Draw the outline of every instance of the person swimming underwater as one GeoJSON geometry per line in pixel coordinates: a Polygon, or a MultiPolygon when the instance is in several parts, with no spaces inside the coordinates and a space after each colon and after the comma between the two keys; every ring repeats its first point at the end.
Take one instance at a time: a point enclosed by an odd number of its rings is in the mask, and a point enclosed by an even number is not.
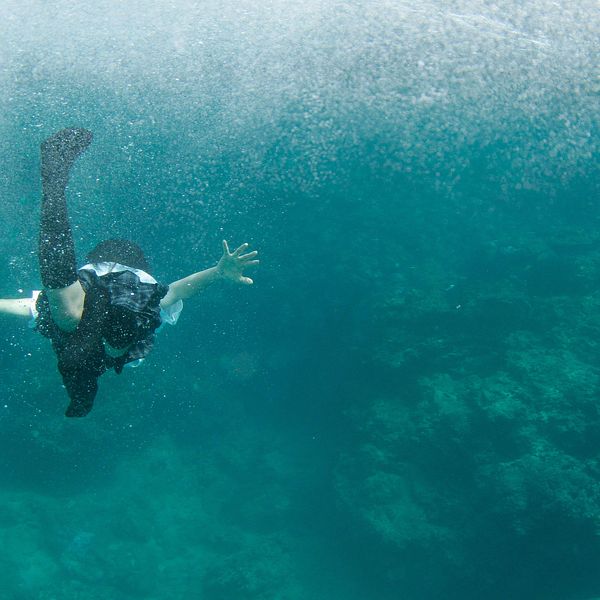
{"type": "Polygon", "coordinates": [[[243,273],[248,268],[258,264],[257,251],[248,251],[249,244],[244,243],[232,252],[224,239],[223,253],[216,265],[165,285],[157,281],[150,273],[150,267],[141,247],[123,238],[102,241],[88,254],[86,264],[78,270],[66,201],[66,189],[72,165],[92,142],[92,132],[81,128],[67,128],[56,133],[41,144],[42,203],[38,245],[38,259],[43,290],[26,299],[0,299],[0,312],[21,316],[34,316],[36,329],[50,339],[57,358],[57,365],[70,400],[65,413],[67,417],[84,417],[92,409],[98,388],[98,378],[110,368],[121,374],[124,366],[142,360],[152,349],[155,332],[162,323],[176,323],[184,301],[218,280],[223,280],[248,285],[254,282],[243,273]]]}

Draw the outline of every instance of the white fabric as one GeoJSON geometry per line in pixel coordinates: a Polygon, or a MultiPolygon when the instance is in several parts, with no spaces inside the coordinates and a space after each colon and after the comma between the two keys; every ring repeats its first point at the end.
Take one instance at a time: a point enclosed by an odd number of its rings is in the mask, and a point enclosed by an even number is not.
{"type": "Polygon", "coordinates": [[[176,325],[183,308],[183,302],[181,299],[176,302],[172,304],[165,308],[161,307],[160,316],[161,316],[162,324],[176,325]]]}
{"type": "Polygon", "coordinates": [[[147,283],[156,284],[157,282],[151,275],[139,269],[134,268],[114,262],[102,262],[100,263],[90,263],[83,266],[80,270],[94,271],[99,277],[111,273],[116,273],[125,271],[129,271],[137,275],[142,282],[147,283]]]}
{"type": "Polygon", "coordinates": [[[31,316],[31,318],[27,325],[31,328],[35,328],[36,320],[38,316],[38,312],[36,308],[36,304],[38,296],[42,292],[39,290],[35,290],[32,292],[32,296],[29,300],[29,309],[31,316]]]}

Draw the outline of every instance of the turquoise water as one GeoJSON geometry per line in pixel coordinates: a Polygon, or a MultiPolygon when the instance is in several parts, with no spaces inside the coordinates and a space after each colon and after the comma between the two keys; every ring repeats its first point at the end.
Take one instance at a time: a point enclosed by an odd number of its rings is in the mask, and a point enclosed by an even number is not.
{"type": "Polygon", "coordinates": [[[600,595],[600,415],[598,409],[600,349],[600,221],[598,171],[598,16],[596,2],[403,2],[361,0],[253,3],[108,1],[4,2],[0,81],[1,297],[21,297],[40,286],[35,257],[39,201],[38,147],[44,138],[66,125],[91,128],[95,142],[75,166],[68,194],[78,256],[106,237],[129,237],[145,247],[158,278],[166,283],[216,263],[223,237],[235,245],[248,240],[262,255],[253,287],[216,286],[186,303],[178,325],[163,332],[146,365],[118,376],[105,374],[93,413],[83,420],[64,419],[66,401],[49,343],[19,321],[2,315],[0,426],[0,598],[10,600],[432,600],[589,600],[600,595]]]}

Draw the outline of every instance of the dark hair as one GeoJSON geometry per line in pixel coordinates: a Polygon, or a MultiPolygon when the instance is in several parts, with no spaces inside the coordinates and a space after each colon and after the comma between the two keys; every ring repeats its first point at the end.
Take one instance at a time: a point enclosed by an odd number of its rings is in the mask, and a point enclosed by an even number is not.
{"type": "Polygon", "coordinates": [[[110,239],[101,242],[92,250],[86,256],[87,261],[91,263],[108,262],[115,262],[150,273],[150,266],[141,248],[135,243],[125,239],[110,239]]]}

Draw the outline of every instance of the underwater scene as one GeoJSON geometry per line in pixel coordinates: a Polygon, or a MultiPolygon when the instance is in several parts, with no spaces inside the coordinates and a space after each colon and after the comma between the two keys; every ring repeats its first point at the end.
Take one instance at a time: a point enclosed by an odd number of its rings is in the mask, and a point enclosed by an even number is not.
{"type": "Polygon", "coordinates": [[[125,237],[143,247],[158,281],[165,284],[218,264],[223,240],[258,251],[260,263],[247,271],[254,285],[216,283],[184,303],[177,325],[164,327],[142,366],[102,375],[93,410],[84,418],[66,418],[67,398],[50,341],[16,315],[0,313],[0,600],[592,600],[600,598],[600,189],[599,178],[600,16],[596,0],[304,0],[170,0],[163,2],[104,0],[3,0],[0,30],[0,299],[27,299],[42,286],[37,258],[40,220],[40,143],[64,127],[87,128],[95,139],[72,169],[66,197],[79,266],[100,240],[125,237]]]}

